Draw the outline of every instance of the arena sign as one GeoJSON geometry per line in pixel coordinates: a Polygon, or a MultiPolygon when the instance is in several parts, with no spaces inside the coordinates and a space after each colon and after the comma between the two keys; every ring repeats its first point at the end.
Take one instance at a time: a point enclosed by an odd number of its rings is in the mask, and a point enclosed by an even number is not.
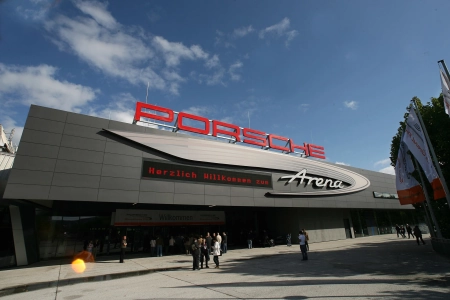
{"type": "Polygon", "coordinates": [[[243,143],[258,146],[264,149],[273,149],[282,151],[284,153],[293,153],[300,154],[305,157],[312,157],[325,159],[324,147],[308,143],[303,143],[303,145],[296,145],[292,139],[248,128],[239,127],[239,126],[215,120],[210,120],[203,117],[183,112],[176,112],[171,109],[141,102],[137,102],[133,124],[139,122],[148,123],[172,129],[174,132],[181,130],[199,134],[213,136],[219,138],[226,139],[234,143],[243,143]],[[191,121],[196,121],[202,124],[200,128],[187,125],[191,121]],[[142,118],[161,121],[166,123],[158,123],[151,121],[142,120],[142,118]],[[284,146],[275,144],[276,142],[284,144],[284,146]],[[303,152],[295,152],[299,150],[303,152]]]}
{"type": "MultiPolygon", "coordinates": [[[[266,197],[276,196],[301,197],[347,194],[365,190],[370,186],[370,181],[365,177],[352,170],[333,164],[272,151],[265,151],[251,147],[240,147],[231,143],[223,143],[215,141],[195,138],[187,135],[181,136],[174,134],[158,134],[159,130],[151,129],[145,132],[132,132],[117,130],[104,129],[104,131],[136,143],[178,159],[190,165],[200,162],[203,166],[207,166],[234,169],[233,173],[228,174],[220,173],[220,181],[217,172],[215,178],[204,174],[215,174],[210,172],[201,173],[199,169],[182,169],[178,167],[174,169],[170,169],[166,166],[143,165],[142,177],[178,180],[200,180],[204,183],[217,184],[235,184],[244,185],[243,178],[249,178],[243,168],[247,171],[255,171],[259,173],[271,174],[273,183],[266,183],[264,178],[254,178],[258,180],[264,180],[264,185],[255,184],[262,189],[266,189],[266,197]],[[275,184],[276,180],[290,186],[289,190],[281,184],[275,184]],[[240,183],[237,179],[242,178],[240,183]],[[298,181],[297,185],[292,183],[298,181]],[[308,184],[313,185],[308,188],[308,184]]],[[[255,182],[252,178],[249,183],[246,179],[245,186],[254,188],[255,182]]]]}
{"type": "Polygon", "coordinates": [[[334,188],[344,188],[345,186],[341,180],[337,180],[335,181],[331,179],[327,179],[319,177],[314,177],[308,176],[306,175],[307,169],[303,169],[303,170],[292,176],[284,176],[280,178],[282,180],[289,179],[286,184],[291,184],[294,180],[298,180],[298,184],[303,184],[305,179],[307,180],[306,185],[313,184],[317,187],[334,188]]]}

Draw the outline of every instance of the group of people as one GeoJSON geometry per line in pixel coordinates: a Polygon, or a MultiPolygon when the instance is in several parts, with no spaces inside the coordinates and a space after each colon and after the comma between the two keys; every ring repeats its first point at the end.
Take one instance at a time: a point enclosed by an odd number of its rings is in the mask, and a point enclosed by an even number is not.
{"type": "Polygon", "coordinates": [[[413,239],[415,236],[418,245],[420,245],[419,238],[423,245],[425,245],[426,244],[423,239],[422,237],[422,233],[420,229],[417,224],[413,230],[409,224],[406,224],[406,227],[402,225],[400,227],[397,223],[395,227],[397,233],[397,237],[401,237],[406,238],[405,230],[408,234],[408,240],[412,235],[413,239]]]}
{"type": "Polygon", "coordinates": [[[222,236],[218,233],[213,233],[211,237],[209,231],[204,238],[202,236],[194,237],[192,244],[190,246],[190,251],[192,255],[193,259],[193,270],[198,270],[203,269],[203,265],[205,264],[205,268],[209,268],[208,263],[210,260],[210,255],[213,255],[213,260],[215,264],[215,268],[219,268],[219,258],[222,254],[227,252],[227,236],[224,231],[222,236]]]}

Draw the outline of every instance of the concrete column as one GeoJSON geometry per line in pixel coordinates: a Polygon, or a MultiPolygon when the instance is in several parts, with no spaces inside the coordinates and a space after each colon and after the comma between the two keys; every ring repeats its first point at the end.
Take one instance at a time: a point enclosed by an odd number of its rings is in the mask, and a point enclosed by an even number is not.
{"type": "Polygon", "coordinates": [[[21,215],[19,207],[12,205],[9,206],[10,211],[12,230],[13,234],[14,244],[16,259],[17,266],[28,265],[27,253],[25,244],[24,233],[22,224],[21,215]]]}

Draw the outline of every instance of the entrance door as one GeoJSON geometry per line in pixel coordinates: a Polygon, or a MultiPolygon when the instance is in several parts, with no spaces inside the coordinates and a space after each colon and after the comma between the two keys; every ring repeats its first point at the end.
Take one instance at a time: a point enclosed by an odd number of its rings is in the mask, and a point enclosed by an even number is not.
{"type": "Polygon", "coordinates": [[[352,238],[351,229],[349,219],[344,219],[344,229],[345,227],[346,238],[352,238]]]}

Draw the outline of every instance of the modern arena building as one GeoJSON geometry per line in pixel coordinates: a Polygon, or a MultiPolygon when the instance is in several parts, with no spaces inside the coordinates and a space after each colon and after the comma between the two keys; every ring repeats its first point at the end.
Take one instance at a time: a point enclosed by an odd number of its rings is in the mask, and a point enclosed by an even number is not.
{"type": "Polygon", "coordinates": [[[0,172],[0,212],[3,237],[0,266],[26,265],[43,259],[72,256],[82,250],[87,240],[99,240],[101,254],[118,251],[117,245],[120,234],[129,237],[129,251],[141,251],[148,248],[149,236],[157,234],[165,236],[227,231],[229,247],[244,247],[249,230],[256,232],[255,243],[264,230],[272,238],[284,242],[287,232],[295,238],[300,228],[307,229],[311,243],[390,233],[395,224],[419,223],[411,205],[401,206],[396,196],[395,176],[326,162],[323,147],[309,144],[297,145],[290,139],[254,130],[138,102],[134,123],[130,124],[69,112],[31,105],[18,150],[14,157],[3,151],[0,172]]]}

